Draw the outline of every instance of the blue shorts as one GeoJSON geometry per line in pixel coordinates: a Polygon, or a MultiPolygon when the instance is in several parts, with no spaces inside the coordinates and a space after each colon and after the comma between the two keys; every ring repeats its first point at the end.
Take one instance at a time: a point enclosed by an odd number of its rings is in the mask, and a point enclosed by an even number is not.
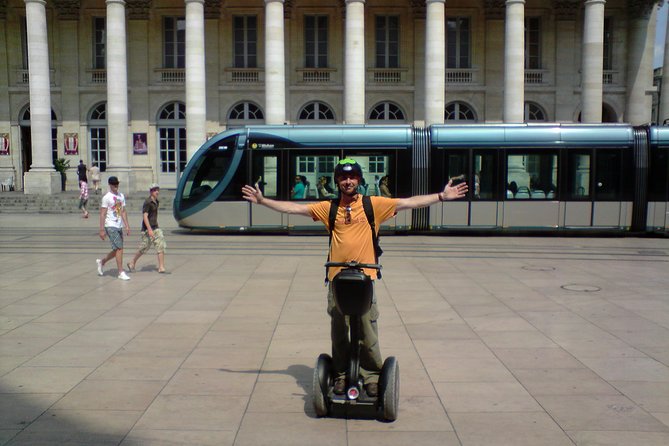
{"type": "Polygon", "coordinates": [[[108,237],[111,244],[112,250],[116,250],[123,249],[123,235],[122,228],[109,227],[105,227],[105,231],[108,237]]]}

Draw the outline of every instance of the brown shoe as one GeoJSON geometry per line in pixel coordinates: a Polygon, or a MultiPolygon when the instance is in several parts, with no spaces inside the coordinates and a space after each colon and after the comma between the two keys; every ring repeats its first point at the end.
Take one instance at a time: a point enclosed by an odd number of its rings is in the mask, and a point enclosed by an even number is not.
{"type": "Polygon", "coordinates": [[[334,384],[333,388],[333,392],[338,395],[341,395],[345,393],[345,385],[346,385],[344,377],[338,377],[340,378],[336,378],[334,384]]]}
{"type": "Polygon", "coordinates": [[[379,396],[378,395],[378,384],[376,383],[370,383],[365,385],[365,389],[368,396],[373,397],[379,396]]]}

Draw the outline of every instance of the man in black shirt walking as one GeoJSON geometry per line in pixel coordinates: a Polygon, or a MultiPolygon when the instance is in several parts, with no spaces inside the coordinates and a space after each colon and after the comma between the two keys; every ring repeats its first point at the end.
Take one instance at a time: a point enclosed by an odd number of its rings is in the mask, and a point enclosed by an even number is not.
{"type": "Polygon", "coordinates": [[[158,198],[160,190],[159,185],[154,183],[150,187],[150,196],[144,201],[142,213],[143,213],[141,232],[141,240],[139,249],[135,254],[133,260],[126,265],[131,272],[134,272],[137,260],[153,246],[156,248],[158,260],[158,273],[165,273],[164,256],[166,245],[163,232],[158,225],[158,212],[159,202],[158,198]]]}

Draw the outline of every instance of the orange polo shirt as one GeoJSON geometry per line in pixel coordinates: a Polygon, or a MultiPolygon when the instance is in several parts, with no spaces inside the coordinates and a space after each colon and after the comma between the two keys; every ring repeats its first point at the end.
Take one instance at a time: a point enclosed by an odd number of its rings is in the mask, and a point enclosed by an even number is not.
{"type": "MultiPolygon", "coordinates": [[[[341,262],[356,261],[360,263],[375,263],[375,256],[370,225],[366,217],[362,203],[361,195],[358,194],[351,204],[351,218],[350,223],[346,225],[346,206],[339,205],[337,212],[330,250],[330,262],[341,262]]],[[[375,196],[371,196],[371,200],[373,208],[375,224],[377,233],[381,224],[395,215],[398,199],[375,196]]],[[[314,221],[322,221],[328,228],[329,224],[330,201],[321,201],[309,205],[309,210],[314,221]]],[[[329,268],[328,279],[332,280],[342,268],[329,268]]],[[[373,269],[363,269],[373,279],[377,279],[377,271],[373,269]]]]}

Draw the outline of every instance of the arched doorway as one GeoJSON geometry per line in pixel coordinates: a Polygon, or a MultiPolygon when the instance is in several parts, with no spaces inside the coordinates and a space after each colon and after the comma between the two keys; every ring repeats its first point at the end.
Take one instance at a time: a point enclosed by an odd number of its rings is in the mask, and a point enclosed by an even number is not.
{"type": "Polygon", "coordinates": [[[161,186],[169,188],[176,188],[181,173],[184,169],[188,160],[186,140],[186,107],[184,103],[175,101],[166,105],[159,111],[157,123],[158,127],[159,156],[158,157],[158,179],[161,186]]]}
{"type": "MultiPolygon", "coordinates": [[[[21,143],[21,166],[20,168],[22,173],[28,172],[32,163],[32,141],[31,137],[30,108],[29,104],[22,109],[19,115],[19,120],[21,143]]],[[[52,162],[58,157],[57,150],[57,117],[54,111],[51,109],[51,119],[52,129],[51,133],[52,151],[52,162]]],[[[21,174],[21,178],[24,178],[23,174],[21,174]]]]}

